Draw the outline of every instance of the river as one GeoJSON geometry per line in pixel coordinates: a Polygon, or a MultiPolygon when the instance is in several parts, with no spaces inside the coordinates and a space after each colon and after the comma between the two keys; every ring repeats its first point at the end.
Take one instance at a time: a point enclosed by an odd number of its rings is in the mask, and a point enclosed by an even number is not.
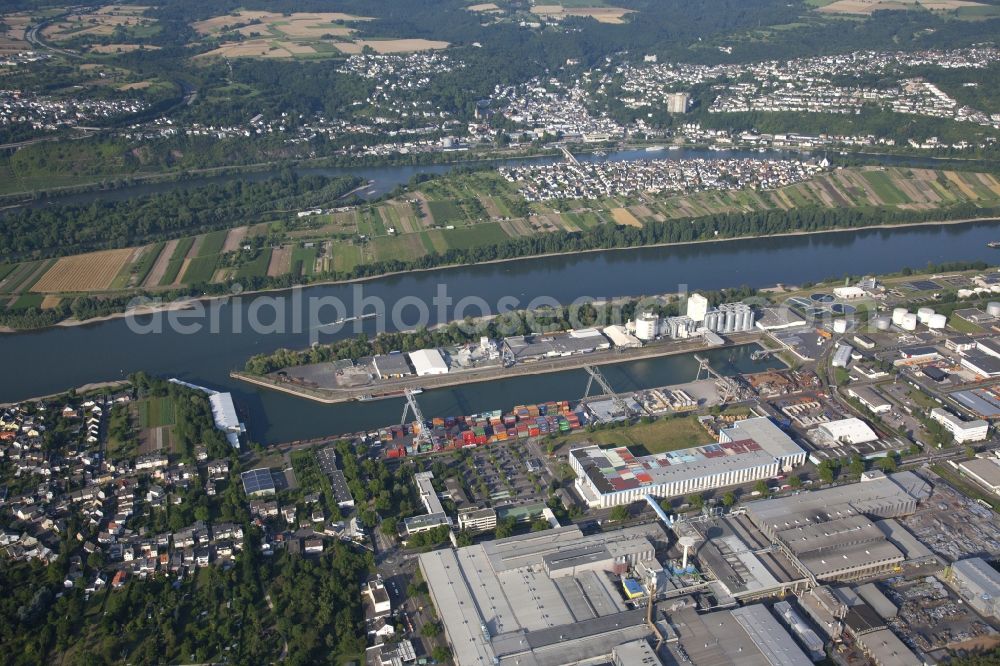
{"type": "MultiPolygon", "coordinates": [[[[361,284],[365,298],[382,298],[389,308],[405,296],[428,303],[442,284],[454,300],[476,295],[495,305],[505,295],[525,305],[534,297],[547,296],[564,303],[582,296],[606,298],[675,292],[682,287],[707,290],[742,285],[765,287],[780,282],[794,284],[848,274],[881,273],[950,260],[996,260],[999,254],[985,243],[1000,237],[1000,222],[866,230],[577,254],[385,277],[361,284]]],[[[249,332],[246,323],[250,304],[267,299],[288,304],[287,293],[244,298],[238,317],[231,301],[220,305],[221,332],[135,334],[123,319],[0,336],[0,403],[52,393],[87,383],[121,378],[139,369],[233,392],[238,405],[245,411],[253,440],[267,443],[367,429],[398,421],[403,401],[387,400],[361,404],[323,405],[235,382],[228,377],[229,370],[241,367],[248,356],[281,348],[303,348],[309,344],[309,331],[263,334],[249,332]],[[233,319],[243,325],[243,334],[231,331],[233,319]]],[[[420,399],[427,415],[449,415],[508,408],[517,403],[581,397],[585,379],[581,370],[554,375],[514,379],[424,393],[420,399]]],[[[695,376],[691,357],[675,357],[634,363],[605,371],[615,388],[625,389],[687,381],[695,376]]],[[[321,285],[302,290],[307,297],[335,297],[350,303],[357,285],[321,285]]],[[[371,318],[360,323],[371,334],[380,322],[371,318]]],[[[714,360],[725,366],[731,352],[723,350],[714,360]]],[[[741,351],[734,359],[737,364],[750,363],[741,351]]],[[[348,330],[331,338],[354,334],[348,330]]]]}

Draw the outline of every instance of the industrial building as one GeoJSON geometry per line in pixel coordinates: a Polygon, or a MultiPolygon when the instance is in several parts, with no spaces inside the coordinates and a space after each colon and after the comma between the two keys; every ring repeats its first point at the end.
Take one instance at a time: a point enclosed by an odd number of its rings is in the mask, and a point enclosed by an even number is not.
{"type": "Polygon", "coordinates": [[[814,661],[821,661],[827,657],[824,648],[824,642],[804,621],[787,600],[776,603],[773,610],[785,623],[788,627],[798,638],[800,643],[808,650],[810,658],[814,661]]]}
{"type": "Polygon", "coordinates": [[[671,623],[676,626],[678,641],[666,643],[673,662],[678,664],[709,665],[736,664],[740,666],[807,666],[812,662],[765,606],[757,604],[729,610],[722,610],[700,615],[692,608],[688,607],[671,613],[671,623]]]}
{"type": "Polygon", "coordinates": [[[460,666],[487,666],[504,665],[559,666],[591,659],[610,660],[615,647],[644,638],[653,633],[643,608],[629,608],[621,592],[620,576],[641,563],[649,563],[656,570],[655,543],[667,540],[659,524],[653,524],[586,536],[574,525],[453,549],[442,549],[419,555],[419,567],[439,615],[456,664],[460,666]]]}
{"type": "Polygon", "coordinates": [[[834,353],[831,364],[834,367],[846,368],[850,362],[853,351],[853,348],[849,345],[841,343],[834,353]]]}
{"type": "Polygon", "coordinates": [[[979,376],[986,377],[992,377],[1000,375],[1000,359],[993,355],[976,349],[964,353],[960,360],[961,366],[979,376]]]}
{"type": "Polygon", "coordinates": [[[810,438],[816,445],[824,448],[855,445],[875,441],[879,439],[878,435],[863,421],[855,417],[823,423],[809,433],[810,438]]]}
{"type": "Polygon", "coordinates": [[[960,444],[968,442],[984,441],[987,437],[989,424],[984,420],[965,421],[945,410],[940,408],[935,408],[930,411],[931,418],[940,423],[952,434],[956,443],[960,444]]]}
{"type": "Polygon", "coordinates": [[[874,389],[867,386],[849,387],[847,391],[850,396],[855,398],[872,413],[878,414],[891,411],[892,405],[874,389]]]}
{"type": "Polygon", "coordinates": [[[755,526],[808,574],[813,582],[857,579],[892,570],[906,559],[906,555],[873,520],[880,518],[893,518],[913,514],[919,502],[930,495],[929,485],[911,472],[901,472],[890,477],[880,473],[867,473],[859,483],[750,503],[745,507],[746,515],[755,526]]]}
{"type": "Polygon", "coordinates": [[[240,449],[239,435],[244,434],[246,430],[245,425],[239,420],[231,393],[215,393],[208,395],[213,418],[216,428],[224,432],[227,440],[234,449],[240,449]]]}
{"type": "Polygon", "coordinates": [[[637,317],[635,323],[635,336],[642,341],[650,341],[655,339],[659,334],[660,324],[658,315],[651,312],[645,312],[637,317]]]}
{"type": "Polygon", "coordinates": [[[960,560],[951,565],[950,579],[960,594],[976,611],[985,616],[1000,620],[1000,574],[990,564],[980,557],[976,557],[960,560]]]}
{"type": "Polygon", "coordinates": [[[742,303],[728,303],[707,311],[702,322],[702,328],[717,333],[727,334],[741,332],[747,332],[754,329],[755,321],[755,315],[751,307],[742,303]]]}
{"type": "Polygon", "coordinates": [[[974,458],[974,459],[957,463],[963,473],[972,478],[995,494],[1000,495],[1000,460],[993,458],[974,458]]]}
{"type": "Polygon", "coordinates": [[[441,353],[438,349],[423,349],[408,353],[409,357],[418,376],[441,375],[448,373],[448,365],[441,353]]]}
{"type": "Polygon", "coordinates": [[[637,348],[642,346],[642,340],[638,337],[631,334],[627,331],[626,327],[619,325],[612,325],[602,329],[603,335],[609,339],[616,348],[637,348]]]}
{"type": "Polygon", "coordinates": [[[709,307],[708,299],[700,294],[695,293],[689,296],[687,303],[686,312],[687,317],[700,324],[704,321],[709,307]]]}
{"type": "Polygon", "coordinates": [[[805,324],[805,320],[800,317],[790,308],[786,306],[776,308],[772,307],[762,309],[761,315],[756,324],[757,328],[766,331],[775,330],[779,330],[801,326],[805,324]]]}
{"type": "Polygon", "coordinates": [[[396,379],[413,375],[413,371],[407,361],[405,354],[398,352],[384,355],[378,355],[373,358],[372,364],[379,379],[396,379]]]}
{"type": "Polygon", "coordinates": [[[591,328],[570,331],[566,333],[538,335],[514,336],[505,338],[503,344],[516,362],[521,363],[535,362],[548,358],[563,357],[610,349],[611,342],[598,330],[591,328]]]}
{"type": "Polygon", "coordinates": [[[718,443],[636,458],[626,447],[605,450],[595,446],[574,449],[569,452],[569,462],[577,477],[575,487],[590,506],[605,508],[641,500],[644,496],[671,497],[770,478],[805,462],[806,454],[791,438],[766,417],[756,417],[739,422],[721,431],[718,443]]]}

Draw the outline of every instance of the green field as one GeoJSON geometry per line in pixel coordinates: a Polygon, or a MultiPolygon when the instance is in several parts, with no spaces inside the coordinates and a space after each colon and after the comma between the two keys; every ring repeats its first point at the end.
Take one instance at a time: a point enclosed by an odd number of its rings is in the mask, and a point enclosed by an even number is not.
{"type": "Polygon", "coordinates": [[[564,440],[573,443],[588,441],[604,446],[627,446],[637,455],[656,454],[712,443],[716,441],[698,422],[695,416],[684,417],[680,416],[671,418],[661,418],[651,423],[641,423],[629,426],[594,432],[581,432],[575,433],[564,440]]]}
{"type": "Polygon", "coordinates": [[[897,205],[909,201],[893,184],[889,176],[885,172],[877,171],[866,171],[861,176],[870,183],[878,197],[887,205],[897,205]]]}
{"type": "Polygon", "coordinates": [[[143,428],[152,428],[175,424],[175,411],[173,401],[168,397],[152,397],[141,400],[138,404],[139,425],[143,428]]]}
{"type": "Polygon", "coordinates": [[[428,202],[428,206],[436,224],[441,225],[449,225],[465,221],[465,215],[459,206],[452,201],[432,201],[428,202]]]}
{"type": "Polygon", "coordinates": [[[22,294],[16,298],[14,303],[9,307],[14,310],[22,310],[30,308],[39,308],[41,305],[45,295],[39,294],[22,294]]]}
{"type": "Polygon", "coordinates": [[[0,264],[0,281],[7,277],[17,266],[17,264],[0,264]]]}
{"type": "Polygon", "coordinates": [[[449,249],[467,249],[479,246],[497,244],[509,240],[509,236],[505,233],[499,223],[485,223],[472,226],[450,230],[434,230],[427,232],[432,238],[434,234],[439,234],[447,244],[449,249]]]}
{"type": "Polygon", "coordinates": [[[332,258],[332,271],[347,272],[352,270],[362,261],[360,248],[356,246],[343,243],[334,242],[330,247],[330,251],[332,258]]]}
{"type": "Polygon", "coordinates": [[[209,233],[205,235],[198,251],[198,257],[204,257],[218,255],[222,249],[226,238],[228,234],[228,230],[222,230],[209,233]]]}
{"type": "Polygon", "coordinates": [[[266,276],[272,252],[271,248],[264,248],[258,256],[252,260],[242,265],[236,270],[236,278],[257,277],[261,277],[266,276]]]}
{"type": "Polygon", "coordinates": [[[312,247],[308,248],[302,247],[295,247],[293,250],[291,264],[291,272],[293,276],[298,277],[305,275],[312,275],[315,271],[315,262],[317,255],[317,247],[312,247]]]}
{"type": "Polygon", "coordinates": [[[206,282],[210,282],[214,274],[216,266],[218,262],[218,254],[196,257],[189,262],[181,281],[185,284],[196,284],[206,282]]]}

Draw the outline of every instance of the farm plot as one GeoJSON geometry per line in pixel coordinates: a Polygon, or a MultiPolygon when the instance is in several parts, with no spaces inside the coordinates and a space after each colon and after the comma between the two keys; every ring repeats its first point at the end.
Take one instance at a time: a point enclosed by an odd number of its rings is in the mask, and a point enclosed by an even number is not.
{"type": "Polygon", "coordinates": [[[316,246],[308,247],[296,246],[292,252],[291,261],[291,274],[295,277],[308,276],[314,274],[317,255],[318,254],[316,246]]]}
{"type": "Polygon", "coordinates": [[[366,47],[370,47],[378,54],[390,54],[444,49],[449,46],[449,42],[423,39],[389,39],[385,40],[356,40],[352,42],[338,42],[333,45],[344,54],[360,54],[366,47]]]}
{"type": "Polygon", "coordinates": [[[272,250],[267,270],[267,277],[277,277],[289,273],[291,266],[292,247],[287,246],[281,246],[272,250]]]}
{"type": "Polygon", "coordinates": [[[446,200],[442,201],[431,201],[427,203],[432,216],[438,225],[451,225],[456,223],[465,221],[465,216],[460,207],[452,201],[446,200]]]}
{"type": "Polygon", "coordinates": [[[641,228],[643,226],[640,220],[633,215],[627,208],[612,208],[611,213],[616,223],[621,225],[641,228]]]}
{"type": "Polygon", "coordinates": [[[38,281],[31,290],[36,292],[49,293],[80,291],[99,291],[108,289],[116,277],[128,263],[134,252],[133,248],[117,249],[60,258],[38,281]]]}
{"type": "Polygon", "coordinates": [[[178,277],[182,272],[182,268],[186,268],[187,256],[193,245],[195,240],[193,237],[186,237],[177,242],[171,255],[163,276],[159,282],[159,286],[169,286],[174,285],[178,277]]]}
{"type": "Polygon", "coordinates": [[[171,240],[164,244],[145,280],[141,283],[143,287],[148,287],[159,286],[165,277],[171,259],[179,242],[178,240],[171,240]]]}
{"type": "Polygon", "coordinates": [[[261,277],[267,276],[267,274],[272,252],[271,248],[264,248],[255,258],[239,267],[236,272],[236,278],[261,277]]]}
{"type": "Polygon", "coordinates": [[[213,278],[218,260],[218,255],[211,255],[207,256],[199,256],[185,260],[186,267],[180,282],[186,284],[196,284],[210,282],[213,278]]]}
{"type": "Polygon", "coordinates": [[[351,272],[362,260],[360,248],[341,241],[331,241],[327,246],[327,252],[329,256],[324,262],[324,270],[345,273],[351,272]]]}
{"type": "Polygon", "coordinates": [[[243,242],[247,235],[248,230],[248,226],[243,226],[232,229],[228,231],[222,248],[223,253],[233,252],[237,250],[242,246],[243,242]]]}

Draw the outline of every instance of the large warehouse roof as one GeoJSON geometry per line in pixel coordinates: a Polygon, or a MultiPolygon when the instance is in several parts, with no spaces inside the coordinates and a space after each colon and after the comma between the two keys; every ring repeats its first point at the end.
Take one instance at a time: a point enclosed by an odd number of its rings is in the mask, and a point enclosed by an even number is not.
{"type": "Polygon", "coordinates": [[[648,635],[642,610],[628,612],[612,578],[603,570],[616,561],[642,561],[653,557],[654,551],[650,538],[664,539],[662,528],[657,523],[585,537],[576,525],[458,548],[433,551],[419,556],[420,566],[459,666],[506,664],[552,666],[607,655],[615,645],[648,635]],[[575,553],[601,553],[602,560],[584,556],[577,561],[578,569],[568,569],[556,560],[575,553]]]}
{"type": "Polygon", "coordinates": [[[848,418],[822,424],[816,428],[821,437],[828,441],[843,444],[858,444],[877,440],[878,436],[865,422],[857,418],[848,418]]]}
{"type": "Polygon", "coordinates": [[[435,349],[425,349],[412,352],[409,355],[418,376],[446,374],[448,371],[448,366],[439,350],[435,349]]]}
{"type": "Polygon", "coordinates": [[[767,533],[816,522],[821,522],[858,514],[866,514],[887,518],[905,515],[913,512],[918,501],[929,496],[930,490],[928,484],[911,472],[906,471],[861,482],[750,503],[746,505],[748,515],[755,524],[767,533]]]}

